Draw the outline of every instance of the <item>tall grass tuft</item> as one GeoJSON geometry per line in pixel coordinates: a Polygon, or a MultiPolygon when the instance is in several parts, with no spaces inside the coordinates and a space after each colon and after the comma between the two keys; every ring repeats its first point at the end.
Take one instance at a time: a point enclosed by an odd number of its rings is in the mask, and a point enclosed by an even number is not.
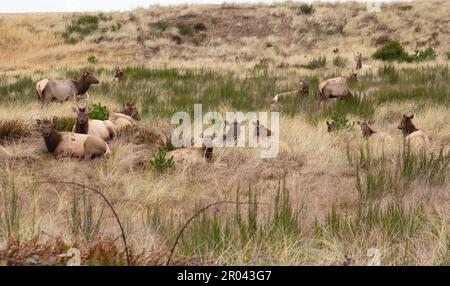
{"type": "Polygon", "coordinates": [[[21,221],[21,206],[17,188],[14,177],[12,177],[10,183],[10,188],[0,187],[0,191],[1,207],[2,211],[0,213],[0,229],[4,237],[8,239],[12,237],[16,237],[20,235],[21,221]]]}
{"type": "Polygon", "coordinates": [[[0,144],[2,144],[11,140],[17,139],[26,136],[30,134],[29,124],[26,123],[20,120],[0,120],[0,144]]]}
{"type": "Polygon", "coordinates": [[[100,232],[100,227],[102,223],[103,219],[103,207],[99,215],[94,214],[94,210],[90,196],[84,192],[83,192],[80,199],[78,195],[74,193],[71,202],[70,217],[69,224],[71,232],[74,238],[77,238],[81,236],[84,240],[89,242],[95,240],[98,236],[100,232]]]}

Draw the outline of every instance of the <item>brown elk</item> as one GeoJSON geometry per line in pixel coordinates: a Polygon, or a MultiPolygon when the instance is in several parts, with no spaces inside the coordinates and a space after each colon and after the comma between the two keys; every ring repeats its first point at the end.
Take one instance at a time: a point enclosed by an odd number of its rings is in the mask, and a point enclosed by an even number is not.
{"type": "Polygon", "coordinates": [[[120,80],[123,76],[124,75],[123,70],[119,67],[117,67],[115,73],[113,81],[117,79],[120,80]]]}
{"type": "Polygon", "coordinates": [[[50,101],[55,100],[61,102],[67,101],[68,100],[75,96],[82,95],[86,93],[89,88],[91,84],[98,84],[99,82],[90,72],[84,72],[78,81],[74,80],[58,80],[44,79],[40,81],[36,84],[36,88],[39,100],[42,106],[47,105],[50,101]]]}
{"type": "Polygon", "coordinates": [[[136,121],[140,121],[141,119],[137,108],[135,104],[133,103],[129,103],[128,101],[125,108],[120,112],[110,112],[109,119],[110,120],[116,124],[118,130],[131,126],[136,124],[136,121]]]}
{"type": "Polygon", "coordinates": [[[175,162],[191,163],[204,162],[211,162],[213,154],[213,139],[215,138],[215,134],[211,135],[213,136],[208,135],[208,136],[203,137],[203,147],[192,147],[182,148],[170,151],[166,153],[166,158],[173,158],[175,162]]]}
{"type": "Polygon", "coordinates": [[[322,81],[319,85],[319,92],[321,101],[328,100],[326,99],[333,98],[342,98],[352,96],[352,94],[349,89],[347,83],[347,79],[343,77],[335,77],[337,78],[333,78],[322,81]]]}
{"type": "Polygon", "coordinates": [[[95,157],[100,156],[108,157],[111,153],[107,143],[103,140],[94,136],[69,132],[58,132],[55,128],[50,120],[38,120],[36,122],[41,133],[44,139],[45,144],[48,151],[57,157],[73,157],[84,158],[85,160],[89,160],[95,157]]]}
{"type": "Polygon", "coordinates": [[[413,114],[409,116],[405,114],[403,114],[400,123],[397,128],[401,130],[402,130],[403,134],[408,142],[410,142],[415,145],[429,145],[430,143],[429,137],[426,134],[423,130],[417,129],[413,123],[412,124],[412,119],[415,118],[413,114]]]}

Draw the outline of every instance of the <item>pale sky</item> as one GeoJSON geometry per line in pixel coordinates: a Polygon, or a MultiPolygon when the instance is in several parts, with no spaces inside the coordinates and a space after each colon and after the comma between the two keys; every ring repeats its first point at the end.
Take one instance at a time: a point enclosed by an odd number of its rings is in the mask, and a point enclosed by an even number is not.
{"type": "MultiPolygon", "coordinates": [[[[122,11],[129,10],[140,7],[147,7],[153,5],[164,5],[191,4],[220,4],[225,2],[228,3],[267,3],[286,2],[282,0],[212,0],[1,0],[0,9],[0,13],[11,13],[34,12],[66,12],[109,11],[122,11]]],[[[355,0],[358,2],[391,2],[391,0],[374,0],[370,1],[364,0],[355,0]]],[[[346,2],[346,0],[320,0],[316,2],[346,2]]],[[[296,2],[305,2],[310,3],[317,1],[305,0],[297,0],[296,2]]]]}

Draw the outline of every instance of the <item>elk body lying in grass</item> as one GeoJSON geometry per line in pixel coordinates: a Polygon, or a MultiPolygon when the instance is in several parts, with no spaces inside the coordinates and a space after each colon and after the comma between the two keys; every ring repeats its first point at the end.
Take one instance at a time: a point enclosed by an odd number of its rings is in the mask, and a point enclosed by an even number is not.
{"type": "Polygon", "coordinates": [[[35,120],[41,133],[48,151],[57,157],[73,157],[84,158],[85,160],[89,160],[95,157],[100,156],[108,157],[111,153],[107,143],[103,140],[94,136],[69,132],[59,132],[54,128],[53,123],[49,120],[35,120]]]}
{"type": "Polygon", "coordinates": [[[72,131],[81,134],[86,134],[98,137],[105,141],[115,138],[117,135],[117,128],[115,124],[109,120],[103,120],[89,119],[89,109],[85,107],[83,108],[78,107],[73,109],[77,114],[76,124],[73,127],[72,131]]]}
{"type": "Polygon", "coordinates": [[[281,103],[282,101],[288,97],[299,95],[307,95],[309,94],[310,82],[306,80],[302,80],[304,81],[300,81],[299,85],[300,89],[293,91],[289,92],[285,92],[277,94],[272,100],[271,105],[272,103],[272,107],[274,107],[281,103]]]}
{"type": "Polygon", "coordinates": [[[357,121],[355,123],[360,126],[363,136],[365,139],[369,139],[369,138],[373,140],[374,139],[382,141],[382,142],[392,140],[392,137],[388,134],[384,132],[379,132],[374,130],[369,126],[367,122],[363,122],[357,121]]]}
{"type": "Polygon", "coordinates": [[[111,120],[116,126],[118,130],[135,125],[136,121],[140,121],[141,119],[137,108],[135,104],[133,103],[127,103],[126,107],[120,112],[110,112],[109,116],[109,120],[111,120]]]}
{"type": "MultiPolygon", "coordinates": [[[[262,124],[261,124],[259,120],[255,120],[257,121],[253,123],[256,128],[255,129],[254,137],[255,136],[260,140],[269,140],[267,137],[269,137],[273,135],[273,131],[269,129],[262,124]],[[266,137],[266,139],[262,139],[265,138],[266,137]]],[[[272,144],[278,144],[278,150],[279,150],[278,154],[287,154],[291,153],[291,151],[287,143],[286,143],[282,141],[275,141],[277,142],[272,142],[272,144]]],[[[259,147],[260,150],[269,150],[270,148],[263,147],[259,147]]]]}
{"type": "Polygon", "coordinates": [[[47,104],[52,101],[64,102],[72,98],[72,97],[85,94],[89,88],[91,84],[98,84],[99,82],[91,73],[85,72],[78,81],[74,80],[58,80],[44,79],[40,81],[36,84],[36,88],[38,96],[38,99],[42,106],[47,104]]]}
{"type": "Polygon", "coordinates": [[[213,140],[215,136],[204,136],[204,143],[202,147],[194,147],[182,148],[170,151],[166,153],[166,158],[169,159],[173,157],[175,164],[180,163],[189,163],[208,162],[212,162],[213,150],[213,140]]]}
{"type": "Polygon", "coordinates": [[[405,113],[402,117],[402,118],[398,127],[398,129],[402,130],[403,134],[405,137],[406,141],[411,143],[411,145],[416,146],[426,146],[430,144],[430,142],[429,138],[426,133],[422,130],[416,128],[412,122],[414,115],[407,116],[405,113]]]}
{"type": "Polygon", "coordinates": [[[328,100],[326,99],[333,98],[342,98],[352,96],[352,94],[349,89],[347,83],[347,79],[343,77],[335,77],[337,78],[333,78],[322,81],[319,85],[319,92],[321,101],[328,100]]]}

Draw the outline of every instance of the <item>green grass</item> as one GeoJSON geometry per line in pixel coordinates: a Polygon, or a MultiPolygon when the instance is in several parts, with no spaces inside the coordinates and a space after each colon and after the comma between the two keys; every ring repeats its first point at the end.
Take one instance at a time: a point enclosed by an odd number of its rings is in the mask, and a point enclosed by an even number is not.
{"type": "Polygon", "coordinates": [[[305,66],[309,69],[317,69],[326,67],[326,57],[324,56],[320,56],[316,58],[314,58],[305,66]]]}
{"type": "Polygon", "coordinates": [[[428,153],[423,149],[418,152],[414,152],[406,142],[397,156],[393,160],[398,163],[394,165],[384,154],[379,158],[375,158],[371,153],[369,145],[360,149],[358,154],[353,154],[347,152],[348,159],[351,165],[355,168],[356,182],[356,187],[361,201],[365,202],[368,200],[379,200],[387,195],[399,198],[409,191],[415,183],[419,183],[431,186],[441,186],[445,184],[450,174],[448,167],[450,163],[450,153],[444,153],[444,147],[438,154],[428,153]]]}
{"type": "Polygon", "coordinates": [[[51,119],[56,130],[62,132],[71,132],[76,122],[76,118],[74,117],[58,117],[56,116],[51,119]]]}
{"type": "Polygon", "coordinates": [[[182,25],[177,29],[179,29],[179,33],[182,35],[187,36],[193,36],[194,32],[193,28],[189,25],[184,24],[182,25]]]}
{"type": "Polygon", "coordinates": [[[397,41],[389,41],[383,46],[375,51],[372,55],[373,58],[385,61],[413,62],[419,62],[424,61],[435,60],[437,55],[435,50],[430,46],[424,49],[420,49],[416,50],[414,54],[408,54],[405,50],[403,46],[397,41]]]}
{"type": "Polygon", "coordinates": [[[346,60],[346,59],[340,56],[337,56],[333,58],[333,65],[337,67],[341,67],[339,68],[345,67],[347,61],[346,60]]]}
{"type": "Polygon", "coordinates": [[[159,148],[159,150],[155,153],[154,158],[150,160],[150,164],[157,172],[162,173],[167,170],[171,168],[174,164],[175,162],[173,157],[169,158],[166,158],[167,149],[163,148],[159,148]]]}
{"type": "MultiPolygon", "coordinates": [[[[182,70],[168,69],[156,70],[139,67],[128,67],[123,70],[128,77],[119,85],[104,81],[99,85],[93,86],[90,90],[91,95],[103,94],[123,105],[127,102],[137,102],[143,117],[149,116],[169,119],[174,112],[183,111],[193,114],[193,104],[202,103],[204,112],[214,111],[223,106],[239,111],[268,110],[269,102],[276,93],[298,89],[295,83],[279,85],[291,75],[282,76],[271,73],[266,64],[260,64],[242,76],[230,72],[224,73],[201,70],[182,70]]],[[[302,97],[292,97],[281,106],[280,110],[284,115],[292,116],[300,113],[306,117],[308,121],[314,124],[335,114],[342,116],[353,115],[370,120],[379,105],[391,102],[416,101],[422,104],[446,104],[450,99],[449,87],[450,77],[447,66],[425,67],[420,69],[406,68],[399,69],[389,64],[381,67],[377,73],[359,77],[358,82],[350,83],[350,89],[356,97],[343,100],[331,100],[335,102],[322,109],[318,105],[318,89],[319,79],[335,76],[335,74],[309,77],[311,84],[310,95],[302,97]],[[378,91],[370,96],[366,96],[365,91],[372,87],[377,87],[378,91]]],[[[0,99],[0,103],[21,103],[37,101],[34,79],[24,76],[0,80],[0,90],[3,95],[0,99]]],[[[81,72],[88,68],[98,77],[109,77],[115,71],[99,67],[82,67],[76,70],[68,69],[60,70],[61,78],[77,79],[81,72]]]]}
{"type": "Polygon", "coordinates": [[[104,120],[108,120],[109,116],[109,113],[108,108],[100,103],[95,103],[90,106],[89,114],[89,118],[91,119],[104,120]]]}

